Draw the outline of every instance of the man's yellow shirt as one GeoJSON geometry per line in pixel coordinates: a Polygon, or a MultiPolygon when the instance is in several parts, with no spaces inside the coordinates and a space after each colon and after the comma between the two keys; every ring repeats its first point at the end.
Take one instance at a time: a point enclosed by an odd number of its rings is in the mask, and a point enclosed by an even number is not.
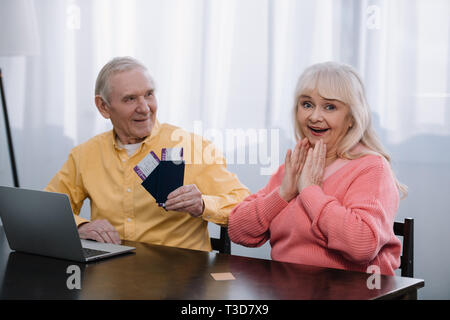
{"type": "Polygon", "coordinates": [[[235,175],[226,170],[225,160],[212,144],[198,136],[173,126],[156,122],[150,136],[145,139],[136,153],[129,157],[125,149],[120,148],[116,142],[115,135],[113,130],[100,134],[72,149],[67,160],[61,169],[52,179],[44,190],[68,194],[71,203],[77,225],[88,221],[78,216],[85,198],[90,198],[91,220],[106,219],[116,228],[122,240],[128,240],[209,251],[211,247],[207,224],[211,222],[221,225],[227,225],[229,214],[234,206],[246,198],[250,193],[246,186],[242,185],[235,175]],[[157,205],[154,198],[141,185],[142,181],[133,169],[151,150],[161,159],[161,148],[183,147],[183,155],[186,163],[185,168],[184,185],[195,184],[202,194],[205,208],[202,216],[195,218],[186,212],[166,211],[157,205]]]}

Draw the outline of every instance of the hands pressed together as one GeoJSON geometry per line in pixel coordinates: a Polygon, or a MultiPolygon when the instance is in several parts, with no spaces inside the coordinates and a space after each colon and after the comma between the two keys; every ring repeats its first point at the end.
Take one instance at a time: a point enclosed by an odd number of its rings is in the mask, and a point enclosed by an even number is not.
{"type": "Polygon", "coordinates": [[[288,202],[294,198],[305,188],[312,185],[321,185],[326,161],[326,146],[321,139],[313,148],[311,146],[306,138],[299,141],[295,147],[294,151],[288,150],[285,159],[285,168],[283,179],[279,191],[280,196],[286,201],[288,202]]]}

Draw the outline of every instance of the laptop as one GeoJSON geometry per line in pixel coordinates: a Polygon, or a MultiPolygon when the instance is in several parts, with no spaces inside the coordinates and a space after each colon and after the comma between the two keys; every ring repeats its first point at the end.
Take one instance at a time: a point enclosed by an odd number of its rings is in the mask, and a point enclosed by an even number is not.
{"type": "Polygon", "coordinates": [[[12,250],[81,262],[87,262],[112,256],[132,251],[134,247],[112,244],[80,239],[68,196],[65,194],[19,188],[0,186],[0,215],[9,245],[12,250]]]}

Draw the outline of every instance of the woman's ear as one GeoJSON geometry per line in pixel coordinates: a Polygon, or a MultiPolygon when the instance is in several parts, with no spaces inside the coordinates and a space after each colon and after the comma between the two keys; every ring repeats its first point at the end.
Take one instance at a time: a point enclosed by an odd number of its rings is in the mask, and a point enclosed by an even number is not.
{"type": "Polygon", "coordinates": [[[109,119],[110,118],[109,107],[105,100],[99,95],[96,95],[95,98],[95,103],[97,107],[97,108],[101,114],[105,119],[109,119]]]}
{"type": "Polygon", "coordinates": [[[353,116],[350,115],[350,117],[348,127],[349,129],[353,127],[354,125],[354,121],[355,123],[353,116]]]}

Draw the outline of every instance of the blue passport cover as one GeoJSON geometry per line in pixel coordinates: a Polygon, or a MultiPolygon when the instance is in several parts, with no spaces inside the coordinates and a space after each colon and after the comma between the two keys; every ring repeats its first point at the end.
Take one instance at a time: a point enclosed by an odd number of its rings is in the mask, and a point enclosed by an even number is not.
{"type": "Polygon", "coordinates": [[[141,184],[155,199],[157,203],[166,203],[167,197],[170,193],[184,184],[184,179],[185,161],[164,161],[163,159],[153,171],[141,184]]]}

